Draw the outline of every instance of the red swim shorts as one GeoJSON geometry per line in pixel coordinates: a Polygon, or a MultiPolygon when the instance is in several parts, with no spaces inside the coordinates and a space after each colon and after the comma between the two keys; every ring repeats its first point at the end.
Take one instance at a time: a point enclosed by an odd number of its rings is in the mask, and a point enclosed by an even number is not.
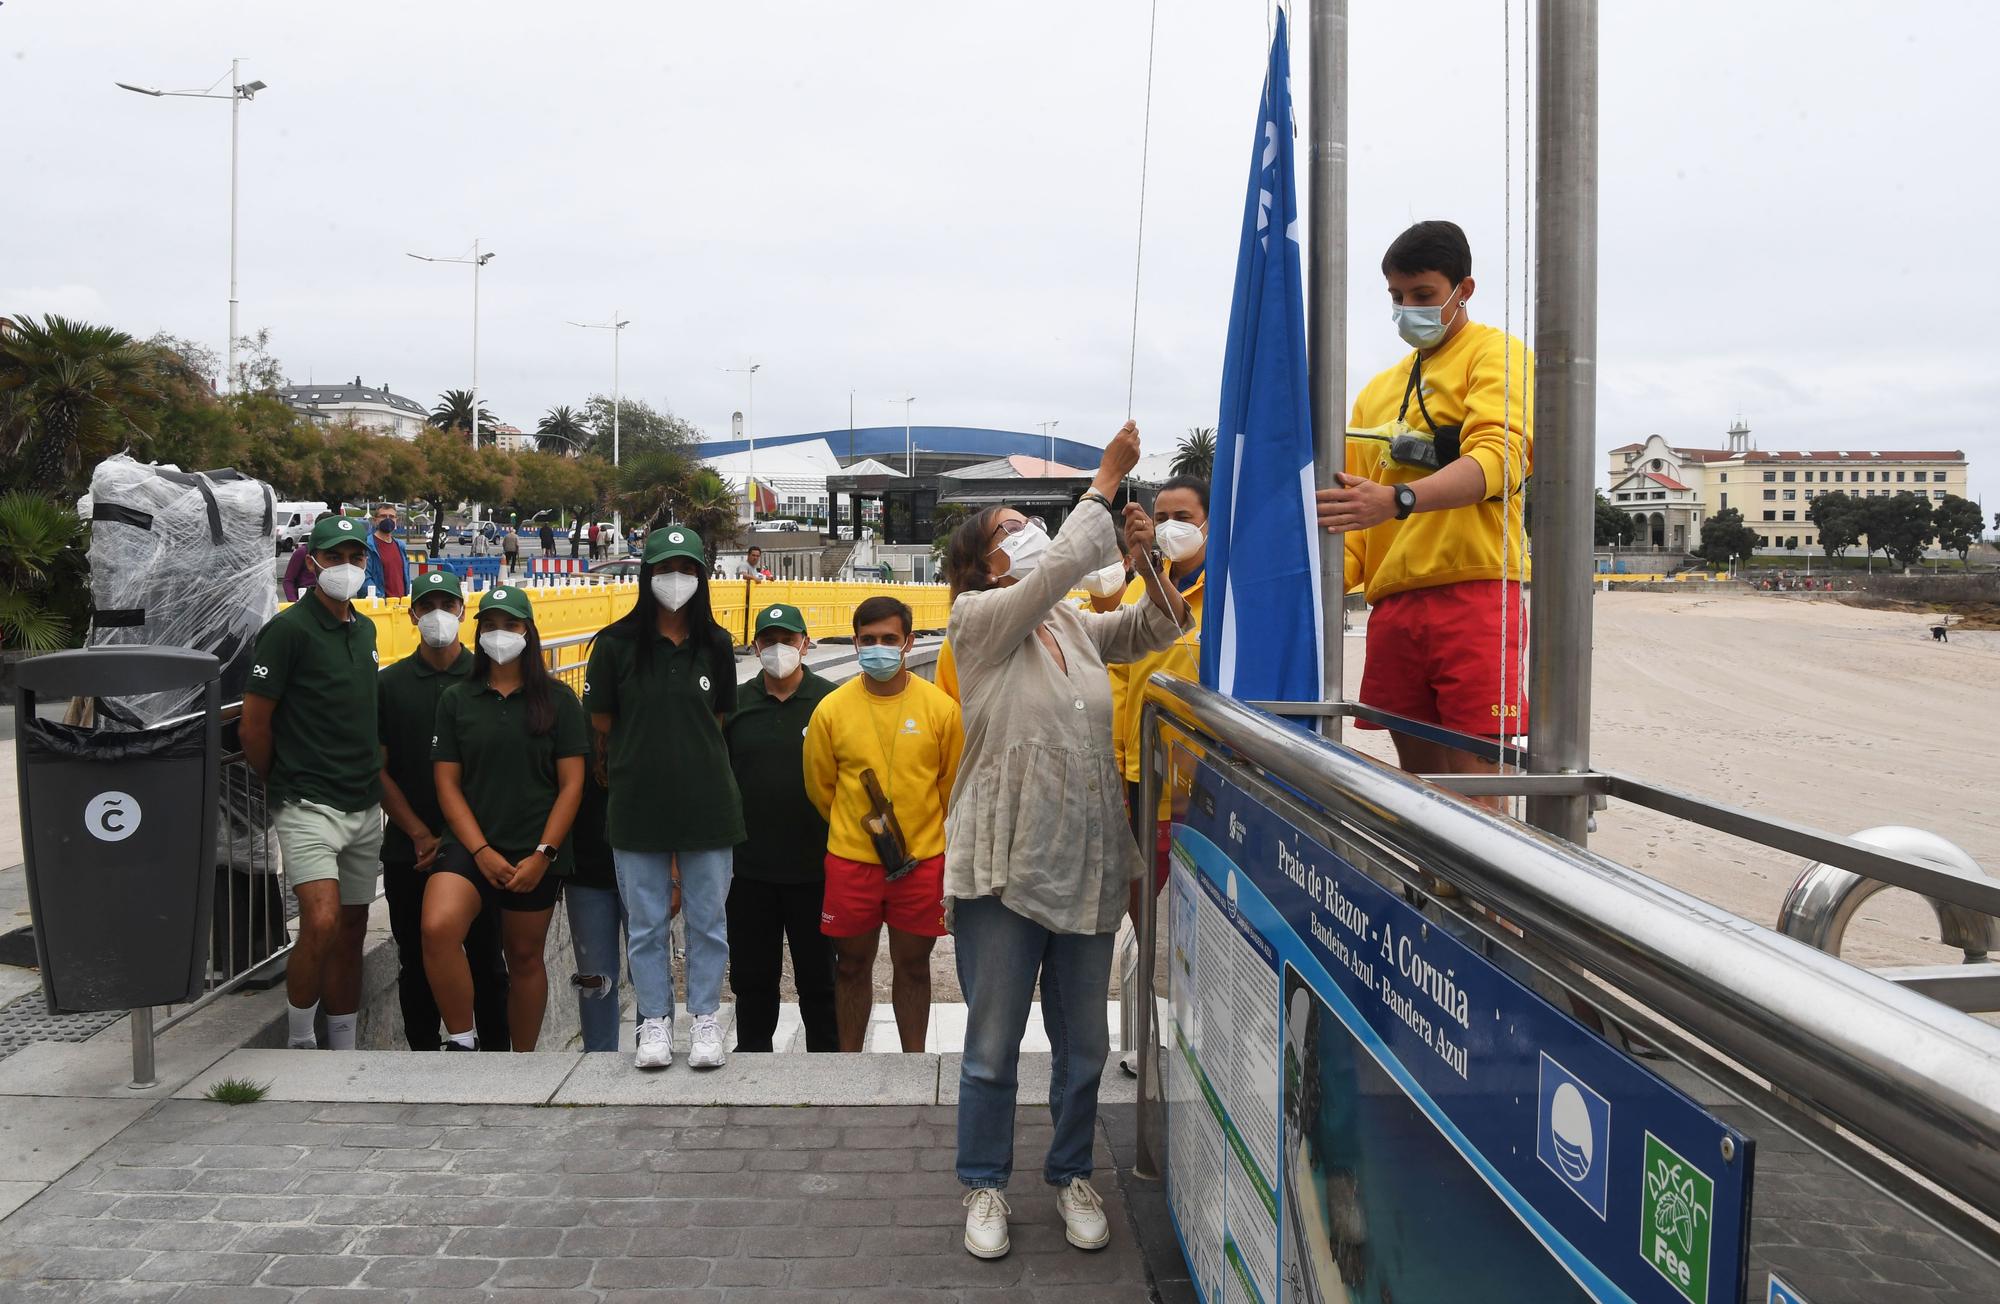
{"type": "MultiPolygon", "coordinates": [[[[1360,700],[1363,704],[1410,719],[1477,736],[1526,734],[1528,717],[1521,676],[1521,650],[1527,639],[1527,606],[1517,583],[1505,583],[1505,649],[1502,645],[1502,581],[1465,581],[1397,593],[1377,604],[1369,616],[1360,700]]],[[[1382,727],[1357,720],[1359,729],[1382,727]]]]}
{"type": "Polygon", "coordinates": [[[837,939],[872,934],[885,922],[894,929],[917,936],[940,937],[945,935],[942,886],[944,862],[942,855],[919,862],[915,870],[890,883],[881,864],[853,861],[828,853],[825,858],[826,877],[821,918],[821,933],[837,939]]]}

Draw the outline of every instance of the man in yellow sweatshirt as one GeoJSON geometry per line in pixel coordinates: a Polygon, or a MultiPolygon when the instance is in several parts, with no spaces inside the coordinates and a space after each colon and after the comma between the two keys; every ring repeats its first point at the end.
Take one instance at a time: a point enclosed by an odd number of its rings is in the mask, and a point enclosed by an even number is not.
{"type": "MultiPolygon", "coordinates": [[[[1345,533],[1346,588],[1362,587],[1372,608],[1359,701],[1399,716],[1482,737],[1517,735],[1528,728],[1519,656],[1526,639],[1526,609],[1519,584],[1526,574],[1523,483],[1532,469],[1532,358],[1523,342],[1467,316],[1474,289],[1469,245],[1461,228],[1448,221],[1423,221],[1392,242],[1382,265],[1399,334],[1415,351],[1371,380],[1356,399],[1339,487],[1318,491],[1318,522],[1329,531],[1345,533]]],[[[1491,772],[1493,764],[1458,750],[1395,731],[1399,763],[1412,773],[1491,772]]]]}
{"type": "Polygon", "coordinates": [[[873,999],[873,971],[882,926],[887,923],[892,967],[892,1002],[903,1051],[916,1053],[924,1050],[931,993],[930,958],[936,939],[944,934],[943,867],[945,812],[959,763],[963,737],[959,705],[936,686],[912,674],[903,663],[914,623],[910,608],[893,597],[877,596],[860,603],[853,615],[854,640],[863,673],[823,698],[807,724],[803,760],[807,793],[829,825],[821,931],[831,939],[835,955],[835,1011],[841,1052],[862,1052],[873,999]],[[882,819],[871,787],[885,800],[892,820],[882,819]]]}

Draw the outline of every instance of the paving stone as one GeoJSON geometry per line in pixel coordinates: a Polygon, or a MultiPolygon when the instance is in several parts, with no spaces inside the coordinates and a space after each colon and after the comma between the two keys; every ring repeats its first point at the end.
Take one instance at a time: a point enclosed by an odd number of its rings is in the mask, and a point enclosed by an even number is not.
{"type": "Polygon", "coordinates": [[[504,1261],[490,1284],[494,1287],[507,1289],[511,1300],[516,1290],[569,1288],[583,1285],[588,1279],[593,1265],[589,1260],[580,1258],[560,1258],[543,1256],[504,1261]]]}
{"type": "Polygon", "coordinates": [[[277,1286],[342,1286],[351,1282],[370,1264],[366,1258],[344,1255],[289,1255],[275,1258],[265,1270],[260,1280],[262,1284],[277,1286]]]}
{"type": "Polygon", "coordinates": [[[239,1232],[233,1247],[240,1251],[287,1255],[337,1255],[355,1241],[357,1234],[353,1229],[335,1227],[265,1225],[244,1227],[239,1232]]]}
{"type": "Polygon", "coordinates": [[[159,1252],[131,1275],[140,1280],[244,1284],[254,1281],[270,1261],[270,1256],[261,1254],[185,1250],[159,1252]]]}
{"type": "Polygon", "coordinates": [[[387,1257],[376,1259],[363,1274],[364,1283],[371,1286],[390,1287],[476,1287],[487,1281],[498,1268],[498,1261],[490,1259],[428,1257],[387,1257]]]}

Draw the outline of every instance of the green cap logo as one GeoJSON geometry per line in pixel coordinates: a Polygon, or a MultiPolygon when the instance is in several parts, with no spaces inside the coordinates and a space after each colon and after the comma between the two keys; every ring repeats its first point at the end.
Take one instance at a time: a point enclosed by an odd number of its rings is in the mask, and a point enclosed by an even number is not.
{"type": "Polygon", "coordinates": [[[1707,1304],[1714,1186],[1710,1178],[1647,1130],[1644,1147],[1644,1193],[1641,1212],[1641,1255],[1691,1304],[1707,1304]]]}

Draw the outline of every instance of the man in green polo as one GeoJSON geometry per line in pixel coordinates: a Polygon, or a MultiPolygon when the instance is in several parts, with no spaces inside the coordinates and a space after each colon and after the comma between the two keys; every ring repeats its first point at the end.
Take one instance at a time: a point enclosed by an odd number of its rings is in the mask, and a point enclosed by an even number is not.
{"type": "MultiPolygon", "coordinates": [[[[387,819],[381,850],[383,885],[399,964],[398,991],[406,1041],[412,1050],[435,1051],[440,1048],[439,1013],[425,968],[421,924],[425,885],[438,856],[445,824],[437,799],[431,755],[438,702],[448,687],[470,676],[474,659],[460,635],[465,608],[460,582],[452,571],[429,571],[415,578],[407,616],[420,633],[417,650],[382,672],[378,681],[378,729],[382,747],[382,806],[387,819]]],[[[501,949],[498,911],[490,907],[482,911],[469,931],[465,947],[472,972],[479,1044],[483,1051],[509,1050],[507,1018],[507,972],[501,949]]]]}
{"type": "Polygon", "coordinates": [[[289,1044],[294,1048],[318,1048],[314,1025],[321,1003],[326,1005],[329,1049],[353,1049],[360,990],[360,961],[369,905],[374,898],[383,836],[375,626],[350,604],[365,582],[365,525],[349,517],[324,516],[314,525],[309,542],[316,582],[309,593],[271,619],[259,634],[245,690],[240,729],[245,756],[264,779],[287,881],[298,900],[297,940],[287,969],[289,1044]]]}
{"type": "Polygon", "coordinates": [[[737,846],[727,905],[730,983],[735,996],[738,1052],[771,1051],[778,1021],[783,953],[788,943],[807,1051],[839,1050],[834,1001],[832,949],[821,928],[828,826],[806,792],[803,767],[804,736],[813,710],[835,686],[802,664],[809,642],[806,623],[798,607],[774,603],[756,611],[754,642],[762,669],[738,688],[737,707],[725,728],[733,772],[743,799],[747,840],[737,846]]]}

